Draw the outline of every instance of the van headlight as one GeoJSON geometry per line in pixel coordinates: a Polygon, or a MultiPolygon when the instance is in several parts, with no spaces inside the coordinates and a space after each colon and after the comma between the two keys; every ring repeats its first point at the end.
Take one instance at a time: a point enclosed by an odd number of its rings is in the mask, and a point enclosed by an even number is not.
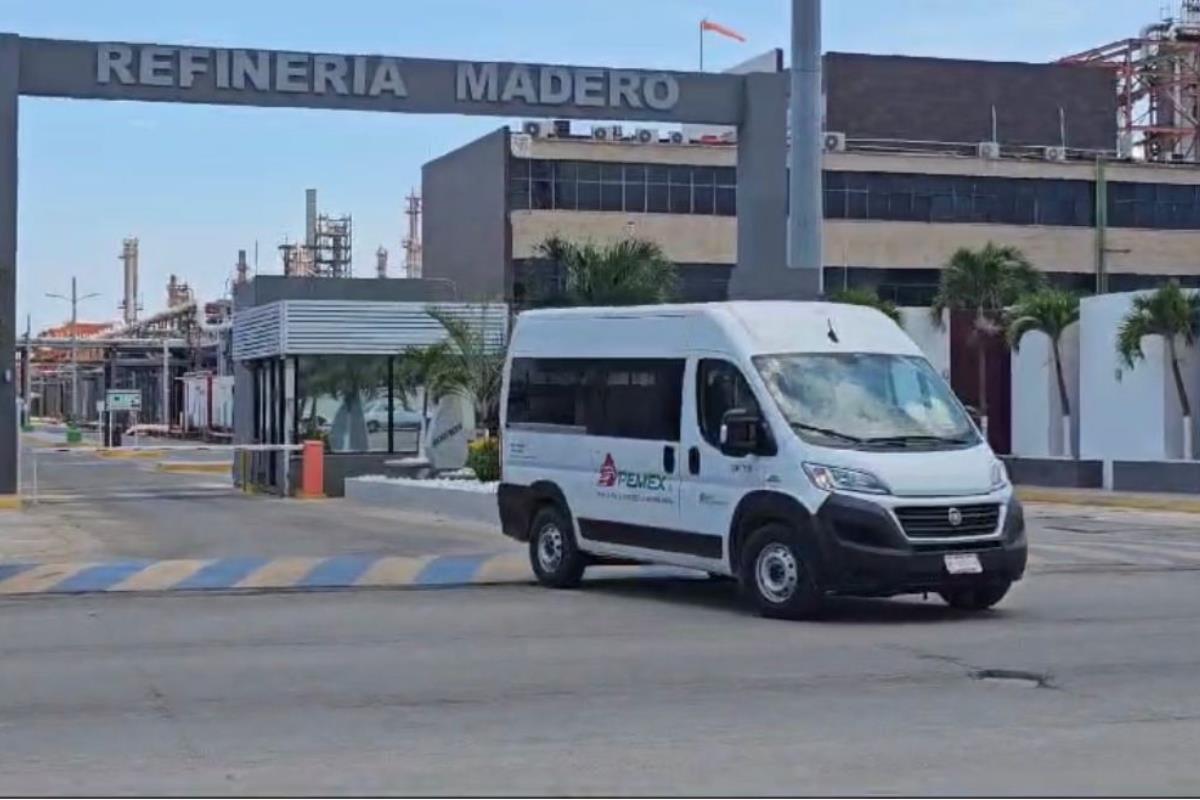
{"type": "Polygon", "coordinates": [[[1000,459],[995,459],[991,467],[990,482],[992,491],[1000,490],[1008,487],[1010,483],[1006,467],[1000,459]]]}
{"type": "Polygon", "coordinates": [[[828,492],[840,490],[853,492],[875,494],[891,494],[890,489],[878,478],[868,471],[809,463],[803,463],[803,468],[812,483],[818,488],[828,492]]]}

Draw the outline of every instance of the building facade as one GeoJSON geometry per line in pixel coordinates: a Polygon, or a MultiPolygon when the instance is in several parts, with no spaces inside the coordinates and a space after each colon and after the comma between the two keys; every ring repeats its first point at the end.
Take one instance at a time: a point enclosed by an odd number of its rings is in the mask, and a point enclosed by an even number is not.
{"type": "MultiPolygon", "coordinates": [[[[1141,163],[1118,153],[1114,80],[1108,71],[1076,66],[952,61],[937,59],[830,54],[826,56],[827,151],[824,156],[825,288],[871,287],[902,305],[927,305],[937,287],[939,270],[955,249],[993,242],[1016,245],[1058,284],[1083,292],[1137,290],[1175,277],[1185,285],[1200,286],[1200,164],[1141,163]]],[[[425,276],[448,281],[464,299],[494,299],[525,306],[563,280],[559,266],[542,258],[538,247],[550,236],[603,243],[631,236],[656,241],[679,269],[679,300],[726,299],[737,254],[737,148],[720,141],[672,143],[655,130],[637,139],[637,129],[623,129],[617,141],[610,125],[603,139],[545,125],[540,136],[500,129],[426,164],[423,170],[425,276]]],[[[787,181],[783,164],[777,180],[787,181]]]]}

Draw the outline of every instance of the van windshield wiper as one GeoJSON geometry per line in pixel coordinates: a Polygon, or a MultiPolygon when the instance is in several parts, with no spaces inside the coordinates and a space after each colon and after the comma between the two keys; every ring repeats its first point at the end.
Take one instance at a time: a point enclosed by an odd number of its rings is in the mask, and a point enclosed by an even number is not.
{"type": "Polygon", "coordinates": [[[864,443],[874,445],[895,445],[924,444],[945,444],[962,445],[970,443],[968,439],[961,437],[932,435],[926,434],[911,434],[891,436],[865,438],[864,443]]]}
{"type": "Polygon", "coordinates": [[[792,422],[791,426],[796,429],[819,434],[832,438],[836,438],[845,441],[857,444],[862,444],[864,440],[858,437],[835,430],[827,428],[799,422],[792,422]]]}

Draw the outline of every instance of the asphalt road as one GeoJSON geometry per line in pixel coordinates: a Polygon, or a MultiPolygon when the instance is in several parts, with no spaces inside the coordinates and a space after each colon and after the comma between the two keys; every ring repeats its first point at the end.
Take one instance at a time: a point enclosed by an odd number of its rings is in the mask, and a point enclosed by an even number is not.
{"type": "MultiPolygon", "coordinates": [[[[111,460],[78,453],[42,455],[39,468],[39,505],[24,515],[20,532],[0,524],[0,561],[117,561],[125,559],[170,559],[328,557],[347,555],[424,556],[434,554],[476,554],[520,549],[491,526],[358,504],[340,499],[312,502],[242,494],[233,488],[228,475],[161,472],[159,461],[228,463],[216,454],[192,453],[147,459],[111,460]]],[[[1027,507],[1031,547],[1030,569],[1036,571],[1200,568],[1200,517],[1192,514],[1135,512],[1093,508],[1037,505],[1027,507]]]]}
{"type": "Polygon", "coordinates": [[[730,794],[1194,794],[1200,779],[1195,743],[1200,742],[1200,582],[1193,571],[1033,575],[995,613],[966,618],[933,601],[839,601],[821,622],[791,623],[758,619],[732,605],[730,585],[703,581],[627,581],[560,593],[529,587],[278,595],[41,598],[0,602],[0,784],[5,794],[730,794]],[[1026,680],[985,680],[988,669],[1026,671],[1026,680]]]}
{"type": "MultiPolygon", "coordinates": [[[[262,495],[246,495],[233,487],[229,473],[161,471],[164,464],[200,468],[230,464],[229,455],[192,451],[148,458],[110,459],[83,453],[47,453],[38,457],[38,504],[27,511],[28,527],[38,525],[50,534],[42,537],[47,547],[30,554],[44,561],[258,557],[312,557],[377,554],[409,556],[490,552],[509,550],[511,543],[490,527],[360,505],[337,499],[307,502],[262,495]]],[[[6,553],[0,536],[0,561],[26,557],[24,553],[6,553]]],[[[32,460],[27,456],[23,465],[28,487],[32,460]]]]}
{"type": "MultiPolygon", "coordinates": [[[[956,614],[935,600],[837,601],[821,622],[789,623],[760,620],[738,607],[731,583],[651,579],[589,582],[580,592],[552,592],[521,585],[416,591],[129,596],[32,597],[0,601],[0,790],[5,794],[816,794],[1194,794],[1200,778],[1195,752],[1200,736],[1200,534],[1196,516],[1031,505],[1031,572],[997,611],[975,617],[956,614]]],[[[495,531],[334,501],[311,503],[238,495],[222,476],[161,473],[146,461],[117,462],[66,454],[43,464],[44,505],[24,516],[28,530],[6,521],[0,547],[48,542],[72,558],[177,558],[474,552],[515,547],[495,531]]]]}

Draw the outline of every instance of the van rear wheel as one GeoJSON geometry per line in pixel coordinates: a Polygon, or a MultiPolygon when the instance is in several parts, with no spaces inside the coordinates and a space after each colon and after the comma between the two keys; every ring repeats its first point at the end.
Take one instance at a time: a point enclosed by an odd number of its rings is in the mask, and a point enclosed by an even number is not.
{"type": "Polygon", "coordinates": [[[577,548],[569,519],[557,508],[545,505],[536,513],[532,522],[529,543],[529,554],[533,571],[539,583],[550,588],[574,588],[580,584],[587,562],[577,548]]]}
{"type": "Polygon", "coordinates": [[[763,526],[750,535],[740,561],[741,582],[742,590],[763,616],[790,619],[802,619],[812,617],[820,608],[822,596],[817,584],[814,567],[799,545],[795,532],[785,524],[772,523],[763,526]]]}

